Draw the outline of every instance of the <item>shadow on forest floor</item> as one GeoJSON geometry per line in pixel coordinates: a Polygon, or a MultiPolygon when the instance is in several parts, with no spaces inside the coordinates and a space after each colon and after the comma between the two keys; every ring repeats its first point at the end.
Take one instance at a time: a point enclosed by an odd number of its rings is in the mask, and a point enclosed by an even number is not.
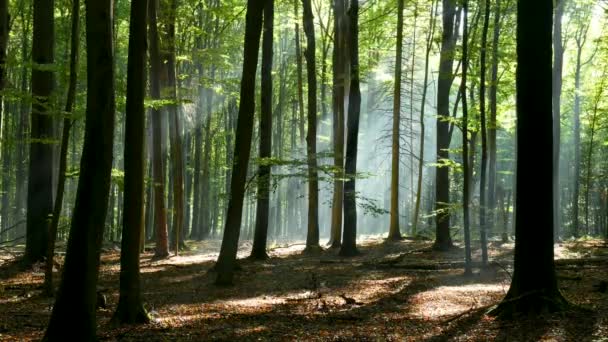
{"type": "MultiPolygon", "coordinates": [[[[216,256],[216,242],[190,243],[192,250],[180,256],[152,262],[150,252],[142,256],[142,286],[147,306],[154,319],[151,325],[108,329],[107,323],[118,300],[119,253],[111,249],[104,251],[99,284],[108,294],[108,309],[98,310],[98,334],[101,340],[149,341],[218,340],[415,340],[441,341],[456,340],[476,341],[497,340],[501,341],[550,339],[565,340],[591,340],[608,334],[608,294],[595,291],[593,286],[608,275],[608,264],[581,265],[558,269],[561,290],[571,302],[594,311],[576,310],[531,320],[499,321],[485,315],[487,308],[501,300],[509,286],[512,244],[495,244],[490,247],[491,267],[470,277],[464,277],[459,266],[463,252],[459,247],[444,253],[432,251],[428,242],[406,240],[386,245],[377,239],[364,241],[360,247],[362,254],[354,258],[340,258],[335,250],[328,250],[317,256],[301,255],[302,245],[285,246],[272,250],[270,259],[261,263],[240,259],[241,270],[236,273],[234,286],[225,289],[214,286],[215,273],[210,271],[216,256]]],[[[0,264],[0,340],[35,340],[41,337],[50,314],[53,299],[41,297],[42,274],[34,271],[7,273],[10,267],[0,264]]],[[[570,253],[569,243],[564,243],[556,255],[570,258],[578,249],[570,253]]],[[[599,251],[604,246],[589,244],[592,255],[600,255],[599,251]]],[[[246,256],[249,245],[243,243],[240,256],[246,256]]]]}

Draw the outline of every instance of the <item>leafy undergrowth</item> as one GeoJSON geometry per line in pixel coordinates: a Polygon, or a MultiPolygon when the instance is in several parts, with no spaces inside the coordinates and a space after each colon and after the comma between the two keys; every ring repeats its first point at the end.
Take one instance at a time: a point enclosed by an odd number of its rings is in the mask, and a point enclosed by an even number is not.
{"type": "MultiPolygon", "coordinates": [[[[489,340],[522,341],[546,340],[569,341],[599,340],[608,335],[608,294],[597,285],[608,280],[608,265],[604,262],[558,264],[560,287],[565,296],[579,308],[566,312],[534,319],[500,322],[486,315],[486,311],[504,296],[509,286],[513,244],[491,243],[490,256],[493,261],[489,268],[469,278],[463,277],[459,266],[463,253],[460,247],[444,253],[432,251],[430,242],[406,240],[386,245],[379,239],[368,238],[360,244],[361,256],[341,259],[333,249],[316,256],[302,256],[303,244],[277,246],[271,252],[271,258],[265,262],[240,261],[241,270],[236,273],[235,286],[224,288],[214,286],[215,273],[210,271],[219,249],[219,241],[189,242],[190,250],[180,256],[153,262],[149,251],[142,258],[142,280],[146,305],[153,318],[153,324],[109,329],[108,324],[118,299],[119,252],[113,248],[104,248],[99,286],[108,296],[108,306],[98,310],[98,336],[105,341],[298,340],[374,340],[485,341],[489,340]]],[[[40,339],[50,316],[53,301],[41,295],[43,272],[38,265],[28,271],[20,271],[12,257],[0,257],[0,340],[23,341],[40,339]]],[[[600,240],[566,242],[557,246],[556,256],[563,259],[598,258],[608,255],[608,246],[600,240]]],[[[251,245],[245,243],[240,247],[239,256],[245,257],[251,245]]]]}

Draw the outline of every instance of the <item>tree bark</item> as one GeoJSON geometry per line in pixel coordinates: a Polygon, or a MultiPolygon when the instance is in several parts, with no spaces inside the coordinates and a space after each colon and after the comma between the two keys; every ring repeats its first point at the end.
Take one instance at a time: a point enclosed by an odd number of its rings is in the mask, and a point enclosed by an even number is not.
{"type": "Polygon", "coordinates": [[[399,224],[399,177],[400,137],[401,98],[402,65],[403,53],[403,20],[404,0],[398,0],[397,27],[396,57],[395,62],[395,76],[393,98],[393,115],[392,138],[391,178],[391,182],[390,223],[389,227],[388,240],[402,240],[399,224]]]}
{"type": "Polygon", "coordinates": [[[329,244],[331,248],[337,248],[341,246],[341,242],[343,215],[344,185],[343,177],[344,159],[344,136],[345,92],[347,80],[346,73],[349,64],[347,59],[346,42],[346,29],[345,0],[334,0],[334,45],[332,58],[333,70],[333,134],[334,156],[334,166],[336,170],[334,173],[334,189],[332,203],[331,232],[329,244]]]}
{"type": "Polygon", "coordinates": [[[139,244],[143,234],[144,218],[145,133],[145,111],[144,104],[146,84],[145,68],[146,64],[146,31],[148,4],[148,0],[132,0],[131,5],[129,44],[129,53],[127,71],[127,93],[125,119],[124,168],[124,209],[121,247],[120,294],[117,308],[112,319],[117,324],[132,324],[149,322],[149,317],[143,306],[141,294],[139,244]]]}
{"type": "Polygon", "coordinates": [[[345,166],[345,173],[348,178],[345,182],[344,189],[344,223],[342,245],[339,253],[342,256],[353,256],[359,253],[356,246],[357,226],[356,193],[356,174],[359,125],[361,99],[359,73],[359,29],[358,25],[359,19],[359,5],[358,0],[351,0],[349,11],[350,26],[348,43],[350,50],[350,90],[348,110],[347,135],[345,166]]]}
{"type": "Polygon", "coordinates": [[[480,99],[480,117],[481,143],[482,147],[481,152],[480,189],[480,206],[479,210],[480,220],[480,239],[482,259],[482,264],[485,266],[488,262],[487,239],[486,212],[486,199],[487,191],[486,187],[487,167],[488,155],[486,117],[486,82],[487,38],[489,29],[490,9],[490,0],[485,0],[484,11],[484,17],[482,33],[480,64],[480,85],[479,89],[480,99]]]}
{"type": "Polygon", "coordinates": [[[43,260],[46,254],[49,223],[48,219],[53,209],[53,149],[48,140],[53,138],[52,120],[49,114],[51,103],[50,99],[54,86],[54,76],[52,71],[42,69],[54,63],[54,0],[42,0],[34,2],[33,12],[33,24],[32,61],[34,65],[32,72],[32,95],[35,100],[32,105],[30,154],[28,178],[26,242],[25,260],[28,264],[43,260]]]}
{"type": "Polygon", "coordinates": [[[453,80],[453,66],[455,49],[454,30],[454,20],[456,13],[456,6],[454,0],[443,0],[443,28],[440,58],[438,87],[437,90],[437,110],[438,114],[437,121],[437,162],[440,166],[436,167],[436,196],[435,200],[436,220],[436,237],[434,248],[440,250],[445,251],[452,247],[452,242],[450,232],[450,212],[449,214],[450,192],[449,167],[445,163],[449,158],[449,142],[450,90],[453,80]]]}
{"type": "Polygon", "coordinates": [[[462,138],[463,178],[463,225],[465,245],[465,266],[464,272],[466,276],[472,275],[472,260],[471,249],[470,226],[470,214],[469,210],[470,192],[470,182],[469,171],[470,167],[469,163],[468,138],[469,131],[468,126],[468,111],[467,96],[466,92],[467,88],[467,81],[469,61],[468,50],[468,0],[464,0],[463,5],[463,32],[462,45],[462,74],[460,90],[462,102],[462,113],[463,117],[462,138]]]}
{"type": "Polygon", "coordinates": [[[517,56],[518,66],[516,74],[517,100],[517,133],[516,200],[517,214],[515,218],[516,238],[514,256],[514,270],[511,286],[506,296],[493,313],[504,318],[509,318],[515,315],[536,314],[563,309],[568,304],[559,291],[555,272],[553,238],[553,181],[548,175],[552,174],[553,164],[553,156],[548,153],[538,153],[538,151],[553,151],[552,102],[552,28],[553,4],[551,0],[519,1],[517,5],[517,56]],[[535,217],[533,227],[529,217],[535,217]]]}
{"type": "Polygon", "coordinates": [[[314,252],[320,250],[319,241],[318,202],[318,178],[316,148],[317,130],[317,89],[316,66],[315,53],[316,55],[316,45],[311,0],[302,0],[303,6],[303,25],[307,41],[307,46],[305,52],[305,56],[307,68],[308,94],[308,129],[306,138],[307,146],[308,174],[308,224],[306,244],[306,252],[314,252]]]}
{"type": "Polygon", "coordinates": [[[79,49],[80,35],[79,22],[80,18],[79,14],[80,10],[80,0],[73,0],[72,6],[71,33],[70,71],[68,88],[63,125],[59,165],[58,178],[53,214],[49,232],[47,248],[45,271],[44,288],[47,295],[52,296],[54,292],[53,283],[53,265],[55,244],[60,215],[63,201],[67,167],[67,152],[68,148],[70,131],[73,121],[71,117],[74,105],[76,92],[79,49]]]}
{"type": "Polygon", "coordinates": [[[247,5],[246,26],[244,44],[244,56],[240,95],[240,104],[236,130],[233,160],[235,161],[232,169],[231,186],[231,192],[227,212],[223,239],[216,267],[217,274],[216,285],[227,285],[232,283],[237,253],[240,232],[241,220],[249,160],[252,141],[253,123],[255,108],[255,82],[262,26],[264,2],[257,0],[248,0],[247,5]]]}
{"type": "Polygon", "coordinates": [[[271,157],[272,145],[272,113],[273,97],[272,78],[273,56],[274,0],[266,0],[263,16],[264,27],[262,53],[261,90],[260,140],[259,145],[259,156],[261,160],[258,170],[258,188],[254,240],[251,254],[251,258],[260,260],[267,259],[266,247],[268,234],[270,196],[271,166],[266,160],[271,157]]]}
{"type": "Polygon", "coordinates": [[[111,0],[86,0],[87,82],[87,102],[85,134],[78,187],[63,271],[62,280],[47,330],[43,341],[60,341],[71,340],[90,341],[96,339],[96,286],[99,268],[99,259],[111,179],[113,148],[115,105],[114,68],[111,0]]]}
{"type": "MultiPolygon", "coordinates": [[[[155,216],[154,225],[156,234],[155,258],[164,258],[169,255],[168,248],[167,213],[165,203],[165,174],[163,162],[162,149],[163,142],[162,133],[161,110],[156,106],[151,109],[152,133],[152,144],[153,156],[152,161],[153,169],[155,216]]],[[[149,26],[148,31],[150,46],[150,91],[152,99],[157,100],[161,100],[161,91],[160,76],[161,70],[160,51],[157,19],[158,5],[157,0],[149,0],[148,13],[149,26]]]]}

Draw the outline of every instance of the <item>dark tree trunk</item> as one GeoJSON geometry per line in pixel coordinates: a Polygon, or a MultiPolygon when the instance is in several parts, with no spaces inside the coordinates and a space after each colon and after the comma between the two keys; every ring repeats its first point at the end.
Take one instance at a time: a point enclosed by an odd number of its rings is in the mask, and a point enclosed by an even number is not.
{"type": "Polygon", "coordinates": [[[308,94],[308,129],[306,138],[307,144],[308,176],[308,224],[306,244],[306,252],[314,252],[320,250],[319,241],[318,202],[318,178],[316,148],[317,130],[317,93],[316,62],[315,58],[316,46],[311,0],[302,0],[303,6],[303,25],[307,41],[307,45],[305,53],[307,68],[308,94]]]}
{"type": "Polygon", "coordinates": [[[453,80],[453,68],[455,43],[454,38],[454,20],[456,12],[454,0],[443,0],[443,28],[437,94],[437,162],[440,166],[436,168],[436,189],[435,208],[437,212],[436,217],[436,237],[434,248],[443,251],[447,250],[452,247],[452,242],[450,232],[450,215],[449,211],[450,195],[449,191],[450,185],[448,165],[443,165],[449,158],[449,124],[448,120],[450,115],[450,90],[453,80]]]}
{"type": "Polygon", "coordinates": [[[357,226],[356,193],[356,174],[359,125],[361,99],[359,73],[359,29],[358,25],[359,19],[359,7],[358,0],[351,0],[349,9],[350,25],[349,40],[348,40],[350,51],[350,92],[348,110],[347,135],[345,166],[345,172],[348,179],[345,183],[344,188],[344,221],[342,245],[340,251],[340,255],[345,256],[353,256],[359,253],[356,246],[357,226]]]}
{"type": "Polygon", "coordinates": [[[517,211],[515,218],[516,235],[513,278],[509,291],[501,304],[492,312],[504,318],[519,314],[535,314],[563,309],[567,303],[558,289],[554,263],[553,228],[553,183],[550,176],[553,170],[553,158],[551,153],[538,153],[538,151],[553,151],[552,102],[552,28],[553,4],[551,0],[518,1],[517,38],[517,56],[518,65],[516,77],[517,95],[517,146],[516,195],[515,199],[517,211]]]}
{"type": "MultiPolygon", "coordinates": [[[[553,103],[552,105],[554,118],[553,123],[553,137],[554,141],[553,152],[553,162],[554,166],[553,173],[554,209],[554,239],[559,239],[560,230],[562,218],[561,217],[561,199],[559,195],[560,187],[560,166],[561,132],[561,100],[562,84],[563,60],[564,50],[562,38],[562,20],[566,0],[555,0],[555,19],[553,30],[554,65],[553,68],[553,103]]],[[[574,207],[578,212],[578,203],[573,203],[574,207]]],[[[576,225],[578,221],[578,214],[574,217],[576,225]]],[[[578,188],[578,180],[576,180],[575,188],[578,188]]],[[[578,192],[576,199],[578,202],[578,192]]],[[[575,142],[575,150],[577,146],[575,142]]]]}
{"type": "Polygon", "coordinates": [[[32,103],[30,157],[28,179],[27,206],[27,216],[25,262],[30,263],[41,261],[46,255],[49,222],[48,218],[52,214],[53,206],[53,150],[52,145],[44,141],[52,138],[53,133],[51,116],[49,113],[51,104],[50,97],[54,87],[53,71],[40,69],[54,63],[54,0],[41,0],[34,2],[33,11],[34,22],[32,50],[32,62],[37,66],[32,69],[32,96],[38,100],[32,103]]]}
{"type": "Polygon", "coordinates": [[[480,186],[480,206],[479,210],[480,228],[480,240],[482,256],[482,265],[486,266],[488,261],[487,240],[486,211],[486,198],[487,192],[486,188],[487,162],[488,158],[486,117],[486,76],[487,38],[489,29],[490,9],[490,0],[485,0],[481,47],[480,66],[480,85],[479,89],[480,99],[481,148],[482,146],[481,155],[480,186]]]}
{"type": "Polygon", "coordinates": [[[337,171],[334,175],[334,189],[332,203],[331,232],[329,244],[331,248],[338,248],[341,244],[343,213],[344,187],[343,177],[344,159],[344,130],[345,98],[348,64],[346,46],[346,32],[347,18],[345,14],[345,0],[334,0],[334,44],[332,60],[333,68],[333,134],[334,156],[334,166],[337,171]]]}
{"type": "Polygon", "coordinates": [[[87,104],[85,134],[79,181],[61,283],[44,341],[63,341],[70,340],[91,341],[96,339],[96,289],[99,267],[99,260],[111,178],[114,128],[115,100],[112,22],[112,0],[87,0],[86,5],[87,82],[87,104]]]}
{"type": "Polygon", "coordinates": [[[148,323],[149,318],[143,306],[141,294],[139,246],[144,224],[144,188],[145,166],[145,111],[144,104],[146,84],[145,68],[146,64],[146,31],[148,4],[148,0],[132,0],[131,5],[128,67],[127,74],[127,90],[124,153],[124,207],[121,249],[120,294],[118,305],[113,317],[113,321],[120,324],[148,323]]]}
{"type": "Polygon", "coordinates": [[[498,82],[498,77],[499,55],[498,55],[501,26],[501,0],[496,0],[493,27],[492,53],[491,62],[491,81],[489,89],[490,113],[488,124],[488,156],[489,160],[488,175],[488,209],[490,213],[488,217],[488,226],[493,227],[497,216],[495,211],[497,199],[496,192],[497,164],[497,104],[498,82]]]}
{"type": "Polygon", "coordinates": [[[388,240],[401,240],[401,236],[399,224],[399,170],[400,166],[399,162],[400,152],[400,129],[401,107],[401,92],[403,48],[403,20],[404,0],[398,0],[397,27],[396,57],[395,62],[395,76],[393,98],[393,114],[392,137],[391,182],[390,223],[389,227],[388,240]]]}
{"type": "Polygon", "coordinates": [[[431,17],[431,27],[427,36],[426,43],[425,63],[424,72],[424,77],[421,100],[420,119],[420,144],[417,182],[416,201],[414,208],[414,216],[412,220],[412,236],[417,236],[418,221],[421,203],[424,160],[425,138],[425,118],[426,100],[428,89],[428,82],[430,61],[430,57],[434,36],[436,25],[436,16],[439,0],[433,0],[431,4],[430,19],[431,17]]]}
{"type": "MultiPolygon", "coordinates": [[[[163,143],[162,134],[162,119],[161,110],[157,107],[151,109],[152,117],[152,155],[154,190],[154,202],[155,206],[154,211],[155,216],[154,225],[156,234],[155,258],[163,258],[169,256],[168,247],[167,214],[165,203],[165,172],[163,164],[162,147],[163,143]]],[[[148,33],[150,45],[150,91],[152,99],[161,100],[161,86],[160,82],[161,68],[160,51],[157,18],[157,0],[149,0],[148,13],[149,26],[148,33]]]]}
{"type": "Polygon", "coordinates": [[[464,0],[463,5],[463,11],[462,66],[462,74],[460,91],[462,100],[463,128],[462,126],[463,138],[462,147],[463,151],[462,155],[463,161],[463,223],[465,246],[465,268],[464,272],[466,276],[472,275],[472,259],[471,252],[470,221],[469,204],[470,196],[469,158],[468,143],[468,108],[466,91],[467,87],[467,80],[469,63],[468,50],[468,0],[464,0]]]}
{"type": "Polygon", "coordinates": [[[74,106],[76,91],[80,35],[79,22],[80,0],[73,0],[72,9],[71,32],[70,71],[68,90],[65,109],[66,116],[63,121],[63,126],[60,155],[57,188],[52,219],[49,231],[46,259],[44,287],[47,295],[52,296],[54,291],[53,286],[53,263],[55,244],[60,215],[63,201],[67,167],[67,155],[70,131],[72,124],[72,120],[71,116],[74,106]]]}
{"type": "MultiPolygon", "coordinates": [[[[7,67],[6,63],[7,55],[7,51],[9,40],[9,19],[10,19],[8,6],[9,2],[8,0],[0,0],[0,91],[4,91],[7,81],[7,67]]],[[[0,123],[2,123],[3,115],[6,115],[1,108],[0,110],[0,123]]],[[[4,96],[0,95],[0,104],[2,101],[3,97],[4,96]]],[[[2,219],[3,223],[6,219],[3,215],[2,219]]],[[[8,119],[4,121],[8,124],[8,119]]]]}
{"type": "MultiPolygon", "coordinates": [[[[272,108],[273,100],[272,77],[273,45],[274,15],[274,0],[266,0],[263,17],[264,24],[263,45],[262,49],[261,100],[260,131],[259,153],[260,159],[266,159],[271,157],[272,145],[272,108]]],[[[258,170],[258,187],[255,229],[251,258],[260,260],[269,258],[266,252],[269,218],[270,186],[271,176],[271,166],[266,162],[262,161],[258,170]]]]}
{"type": "Polygon", "coordinates": [[[255,104],[255,84],[263,16],[264,2],[257,0],[247,0],[246,29],[244,43],[244,56],[240,95],[241,99],[237,123],[233,161],[235,161],[232,170],[230,199],[228,205],[223,239],[216,267],[218,274],[216,281],[217,285],[226,285],[232,283],[234,269],[236,265],[236,260],[246,182],[249,159],[251,150],[255,104]]]}

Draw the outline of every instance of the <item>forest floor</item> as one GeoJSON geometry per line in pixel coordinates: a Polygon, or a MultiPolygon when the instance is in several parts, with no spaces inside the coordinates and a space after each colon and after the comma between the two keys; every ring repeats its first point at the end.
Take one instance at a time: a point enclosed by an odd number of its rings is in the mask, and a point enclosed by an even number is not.
{"type": "MultiPolygon", "coordinates": [[[[214,286],[215,274],[211,270],[219,248],[219,241],[188,242],[191,251],[164,260],[152,261],[150,251],[142,256],[143,294],[153,321],[150,325],[113,328],[108,325],[118,298],[119,251],[112,247],[104,247],[99,285],[107,295],[108,305],[98,310],[98,335],[101,341],[166,341],[241,340],[424,341],[608,341],[608,293],[605,287],[608,275],[608,243],[596,240],[566,242],[555,246],[560,290],[577,307],[563,313],[513,321],[501,321],[486,315],[487,310],[502,299],[509,287],[513,244],[490,243],[491,266],[483,271],[476,270],[472,277],[463,277],[461,246],[445,253],[432,251],[430,242],[409,240],[385,245],[380,238],[370,238],[360,242],[361,256],[341,259],[333,249],[314,256],[302,255],[303,244],[276,246],[270,251],[271,258],[262,262],[240,260],[241,269],[235,274],[235,286],[224,288],[214,286]]],[[[0,254],[0,341],[24,341],[41,339],[50,316],[53,300],[42,296],[43,271],[40,264],[26,271],[17,268],[14,254],[0,254]]],[[[239,257],[245,257],[252,246],[246,242],[240,246],[239,257]]],[[[479,260],[478,250],[473,259],[479,260]]]]}

